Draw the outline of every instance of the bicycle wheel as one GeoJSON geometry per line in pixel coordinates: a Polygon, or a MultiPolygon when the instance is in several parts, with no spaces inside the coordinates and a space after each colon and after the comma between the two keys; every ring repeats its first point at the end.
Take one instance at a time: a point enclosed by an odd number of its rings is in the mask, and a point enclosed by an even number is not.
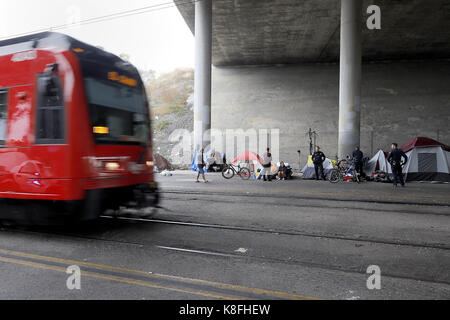
{"type": "Polygon", "coordinates": [[[225,179],[229,179],[233,178],[233,177],[235,173],[233,169],[229,166],[226,166],[222,171],[222,175],[225,179]]]}
{"type": "Polygon", "coordinates": [[[249,169],[247,168],[241,168],[238,173],[239,176],[244,180],[248,180],[250,178],[251,174],[249,169]]]}
{"type": "Polygon", "coordinates": [[[340,174],[339,170],[335,169],[332,169],[330,173],[330,176],[329,181],[332,183],[336,183],[340,181],[340,174]]]}

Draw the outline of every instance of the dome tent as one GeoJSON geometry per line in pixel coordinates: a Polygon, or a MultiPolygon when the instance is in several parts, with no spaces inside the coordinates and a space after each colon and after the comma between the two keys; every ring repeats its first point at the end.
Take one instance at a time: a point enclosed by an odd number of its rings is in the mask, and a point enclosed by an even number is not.
{"type": "Polygon", "coordinates": [[[424,137],[418,137],[408,140],[401,148],[404,152],[408,152],[414,148],[421,147],[421,148],[430,147],[440,147],[445,151],[450,152],[450,146],[449,146],[437,141],[430,138],[424,137]]]}
{"type": "Polygon", "coordinates": [[[241,163],[245,164],[245,166],[249,168],[251,172],[255,173],[258,169],[262,169],[263,168],[262,164],[262,160],[260,156],[257,154],[253,152],[249,151],[245,151],[236,157],[232,162],[234,164],[241,163]]]}
{"type": "MultiPolygon", "coordinates": [[[[305,179],[312,179],[316,178],[314,165],[312,161],[312,155],[309,155],[308,161],[301,171],[303,174],[302,178],[305,179]]],[[[329,178],[329,174],[330,172],[334,167],[333,161],[331,159],[327,158],[326,158],[324,162],[323,161],[324,174],[326,178],[329,178]]]]}
{"type": "Polygon", "coordinates": [[[367,176],[371,176],[373,172],[377,171],[378,170],[387,173],[389,170],[386,158],[384,151],[380,149],[368,162],[364,167],[363,171],[367,176]]]}
{"type": "Polygon", "coordinates": [[[450,182],[450,147],[444,144],[429,138],[423,137],[418,137],[410,140],[401,147],[408,157],[408,163],[403,167],[403,171],[406,181],[431,181],[450,182]]]}

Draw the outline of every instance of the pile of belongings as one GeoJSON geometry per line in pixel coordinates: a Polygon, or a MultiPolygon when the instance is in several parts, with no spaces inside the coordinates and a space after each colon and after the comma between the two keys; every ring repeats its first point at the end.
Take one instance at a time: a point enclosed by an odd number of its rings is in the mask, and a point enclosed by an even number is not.
{"type": "Polygon", "coordinates": [[[160,175],[165,176],[172,176],[172,173],[171,172],[167,170],[163,170],[160,174],[160,175]]]}
{"type": "Polygon", "coordinates": [[[367,179],[369,180],[377,182],[391,182],[391,180],[388,173],[387,173],[383,171],[377,170],[372,173],[372,175],[367,179]]]}
{"type": "Polygon", "coordinates": [[[156,172],[164,171],[165,170],[169,170],[173,171],[174,169],[173,165],[165,158],[161,155],[157,153],[156,152],[153,156],[154,164],[154,168],[156,172]]]}
{"type": "Polygon", "coordinates": [[[353,178],[355,174],[352,160],[346,159],[347,160],[342,160],[340,165],[345,171],[345,176],[342,181],[349,182],[353,181],[353,178]]]}
{"type": "MultiPolygon", "coordinates": [[[[272,164],[270,172],[270,178],[272,179],[276,179],[278,176],[278,174],[280,166],[280,162],[276,163],[278,164],[272,164]]],[[[292,179],[293,175],[292,169],[289,163],[285,163],[287,178],[288,178],[292,179]]],[[[259,180],[263,177],[260,174],[262,170],[263,169],[258,169],[256,173],[255,171],[254,177],[258,180],[259,180]]]]}
{"type": "Polygon", "coordinates": [[[225,162],[225,154],[223,153],[217,152],[213,149],[212,149],[206,153],[206,167],[207,171],[216,172],[220,172],[223,170],[225,162]]]}

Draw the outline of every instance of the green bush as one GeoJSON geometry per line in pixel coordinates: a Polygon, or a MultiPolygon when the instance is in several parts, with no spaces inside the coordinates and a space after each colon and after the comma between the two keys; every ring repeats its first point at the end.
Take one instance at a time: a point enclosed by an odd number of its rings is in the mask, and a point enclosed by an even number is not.
{"type": "Polygon", "coordinates": [[[163,131],[163,130],[167,129],[169,125],[169,121],[167,120],[153,120],[152,123],[152,127],[154,132],[158,133],[163,131]]]}

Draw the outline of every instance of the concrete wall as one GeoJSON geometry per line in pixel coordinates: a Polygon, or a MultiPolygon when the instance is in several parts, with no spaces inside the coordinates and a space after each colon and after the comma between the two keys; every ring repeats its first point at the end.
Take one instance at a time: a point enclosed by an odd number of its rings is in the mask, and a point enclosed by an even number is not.
{"type": "MultiPolygon", "coordinates": [[[[306,133],[310,127],[318,132],[318,143],[327,156],[334,158],[337,152],[339,69],[338,64],[308,64],[295,66],[247,67],[213,67],[212,128],[221,129],[280,129],[280,158],[298,167],[297,149],[301,149],[303,155],[302,166],[309,151],[309,141],[306,133]]],[[[411,137],[425,136],[439,140],[450,145],[450,61],[408,62],[376,63],[363,65],[362,113],[361,126],[361,148],[365,154],[370,155],[379,148],[388,150],[391,142],[395,141],[402,144],[411,137]]]]}

